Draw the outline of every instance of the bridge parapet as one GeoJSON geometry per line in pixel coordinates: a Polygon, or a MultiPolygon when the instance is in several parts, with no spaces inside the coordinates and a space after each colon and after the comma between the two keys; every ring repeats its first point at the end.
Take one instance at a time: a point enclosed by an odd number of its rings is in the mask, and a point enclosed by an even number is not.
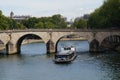
{"type": "Polygon", "coordinates": [[[13,30],[0,30],[0,33],[14,33],[18,32],[16,33],[21,32],[120,32],[120,29],[115,30],[113,29],[27,29],[21,30],[23,29],[19,30],[15,29],[13,30]]]}

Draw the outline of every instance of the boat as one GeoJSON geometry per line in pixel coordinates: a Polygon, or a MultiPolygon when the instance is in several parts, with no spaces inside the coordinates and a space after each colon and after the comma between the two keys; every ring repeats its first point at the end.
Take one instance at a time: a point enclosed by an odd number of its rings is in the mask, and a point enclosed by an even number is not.
{"type": "Polygon", "coordinates": [[[77,56],[76,53],[76,48],[72,46],[70,47],[63,47],[62,46],[61,51],[56,54],[55,55],[55,60],[54,58],[55,63],[67,63],[73,61],[76,57],[77,56]]]}

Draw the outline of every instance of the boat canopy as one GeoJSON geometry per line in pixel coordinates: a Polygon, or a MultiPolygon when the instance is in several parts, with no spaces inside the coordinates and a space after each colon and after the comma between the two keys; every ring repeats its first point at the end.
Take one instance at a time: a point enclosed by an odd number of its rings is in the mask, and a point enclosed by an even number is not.
{"type": "Polygon", "coordinates": [[[71,46],[72,47],[63,47],[62,46],[61,51],[75,51],[75,47],[71,46]]]}

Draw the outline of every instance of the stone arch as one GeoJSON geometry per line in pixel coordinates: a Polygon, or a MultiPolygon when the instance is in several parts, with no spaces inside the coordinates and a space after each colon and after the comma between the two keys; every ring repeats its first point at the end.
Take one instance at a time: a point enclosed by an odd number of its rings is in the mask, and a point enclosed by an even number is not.
{"type": "Polygon", "coordinates": [[[101,44],[104,39],[110,36],[116,35],[120,36],[120,33],[116,31],[117,32],[111,32],[113,31],[109,32],[97,32],[96,37],[96,38],[100,43],[101,44]]]}
{"type": "MultiPolygon", "coordinates": [[[[44,40],[38,35],[34,34],[27,34],[23,35],[18,39],[16,44],[17,52],[20,53],[21,51],[20,50],[22,42],[25,38],[29,38],[33,35],[35,37],[39,39],[40,39],[44,40]]],[[[44,41],[43,40],[43,42],[44,42],[44,41]]]]}
{"type": "Polygon", "coordinates": [[[102,40],[102,41],[100,45],[101,47],[108,50],[109,49],[113,49],[114,50],[119,49],[120,51],[120,35],[110,35],[106,37],[102,40]]]}
{"type": "MultiPolygon", "coordinates": [[[[55,46],[55,52],[57,52],[57,46],[60,40],[65,37],[76,36],[85,38],[85,40],[88,40],[86,37],[87,36],[83,36],[79,34],[76,34],[72,33],[74,34],[69,34],[63,35],[56,41],[55,46]]],[[[88,42],[89,42],[90,41],[88,41],[88,42]]]]}

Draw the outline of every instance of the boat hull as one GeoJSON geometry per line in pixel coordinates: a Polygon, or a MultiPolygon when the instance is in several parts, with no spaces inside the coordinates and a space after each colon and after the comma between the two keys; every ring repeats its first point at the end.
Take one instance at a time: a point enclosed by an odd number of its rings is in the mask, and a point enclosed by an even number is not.
{"type": "Polygon", "coordinates": [[[55,59],[54,62],[57,63],[69,63],[73,61],[77,56],[76,53],[72,58],[65,60],[67,59],[55,59]]]}

